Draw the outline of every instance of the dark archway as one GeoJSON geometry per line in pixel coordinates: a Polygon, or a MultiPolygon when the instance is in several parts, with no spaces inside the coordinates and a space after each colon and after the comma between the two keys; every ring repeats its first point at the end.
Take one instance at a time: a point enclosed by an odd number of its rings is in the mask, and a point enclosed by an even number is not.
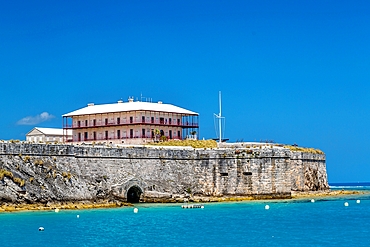
{"type": "Polygon", "coordinates": [[[127,193],[127,202],[132,203],[138,203],[140,200],[140,196],[142,193],[142,189],[141,191],[140,187],[136,186],[131,186],[133,187],[130,187],[127,193]]]}

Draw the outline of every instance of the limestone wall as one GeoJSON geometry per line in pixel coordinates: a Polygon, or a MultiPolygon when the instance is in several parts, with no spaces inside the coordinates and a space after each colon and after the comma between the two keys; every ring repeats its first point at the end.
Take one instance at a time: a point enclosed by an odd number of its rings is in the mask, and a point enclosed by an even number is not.
{"type": "Polygon", "coordinates": [[[290,165],[291,181],[292,191],[311,191],[324,190],[329,189],[327,177],[325,155],[297,152],[292,152],[290,160],[290,165]]]}
{"type": "Polygon", "coordinates": [[[127,200],[129,188],[135,188],[140,195],[142,200],[150,201],[154,198],[165,201],[182,201],[184,197],[195,195],[204,196],[255,196],[288,197],[292,191],[323,190],[328,188],[324,155],[291,152],[289,149],[279,147],[263,148],[241,148],[195,149],[187,147],[124,147],[55,145],[16,143],[0,143],[0,169],[7,174],[0,178],[0,200],[16,202],[34,202],[115,199],[127,200]]]}

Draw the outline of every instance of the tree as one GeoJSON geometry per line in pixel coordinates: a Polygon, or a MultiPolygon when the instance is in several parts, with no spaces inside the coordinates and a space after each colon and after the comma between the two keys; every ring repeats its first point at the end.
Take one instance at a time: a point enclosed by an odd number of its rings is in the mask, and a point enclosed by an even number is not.
{"type": "Polygon", "coordinates": [[[153,141],[158,142],[158,138],[160,137],[160,130],[158,129],[154,129],[154,132],[153,130],[155,140],[153,141]]]}

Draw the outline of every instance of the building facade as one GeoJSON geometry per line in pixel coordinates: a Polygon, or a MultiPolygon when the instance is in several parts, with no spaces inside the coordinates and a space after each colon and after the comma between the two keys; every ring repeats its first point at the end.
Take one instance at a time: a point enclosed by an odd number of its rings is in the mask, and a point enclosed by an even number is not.
{"type": "Polygon", "coordinates": [[[196,138],[196,134],[199,127],[198,122],[199,114],[170,104],[135,101],[130,98],[128,102],[118,101],[117,103],[100,105],[90,104],[86,107],[63,115],[63,129],[66,134],[68,130],[72,130],[72,142],[101,142],[135,144],[141,144],[154,141],[175,139],[196,138]]]}
{"type": "Polygon", "coordinates": [[[68,130],[64,131],[63,129],[53,128],[42,128],[36,127],[29,131],[26,135],[26,141],[31,142],[37,143],[44,142],[42,143],[53,142],[62,142],[65,140],[71,140],[72,138],[72,130],[68,130]]]}

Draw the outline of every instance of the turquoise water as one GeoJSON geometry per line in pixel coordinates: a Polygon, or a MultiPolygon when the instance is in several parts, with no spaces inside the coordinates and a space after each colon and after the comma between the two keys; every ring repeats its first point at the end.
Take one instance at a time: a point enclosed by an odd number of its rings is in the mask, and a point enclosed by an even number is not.
{"type": "MultiPolygon", "coordinates": [[[[182,209],[180,204],[165,205],[141,204],[135,205],[139,210],[138,214],[133,213],[133,208],[104,209],[91,210],[50,212],[36,212],[6,213],[0,214],[0,246],[150,246],[370,246],[370,195],[359,195],[333,199],[328,198],[311,202],[310,199],[299,201],[269,201],[205,204],[205,209],[182,209]],[[44,232],[37,231],[40,226],[45,228],[44,232]],[[271,207],[268,211],[264,208],[267,204],[271,207]],[[348,207],[343,206],[345,202],[349,203],[348,207]],[[360,203],[355,202],[360,199],[360,203]]],[[[370,186],[363,189],[370,190],[370,186]]]]}

